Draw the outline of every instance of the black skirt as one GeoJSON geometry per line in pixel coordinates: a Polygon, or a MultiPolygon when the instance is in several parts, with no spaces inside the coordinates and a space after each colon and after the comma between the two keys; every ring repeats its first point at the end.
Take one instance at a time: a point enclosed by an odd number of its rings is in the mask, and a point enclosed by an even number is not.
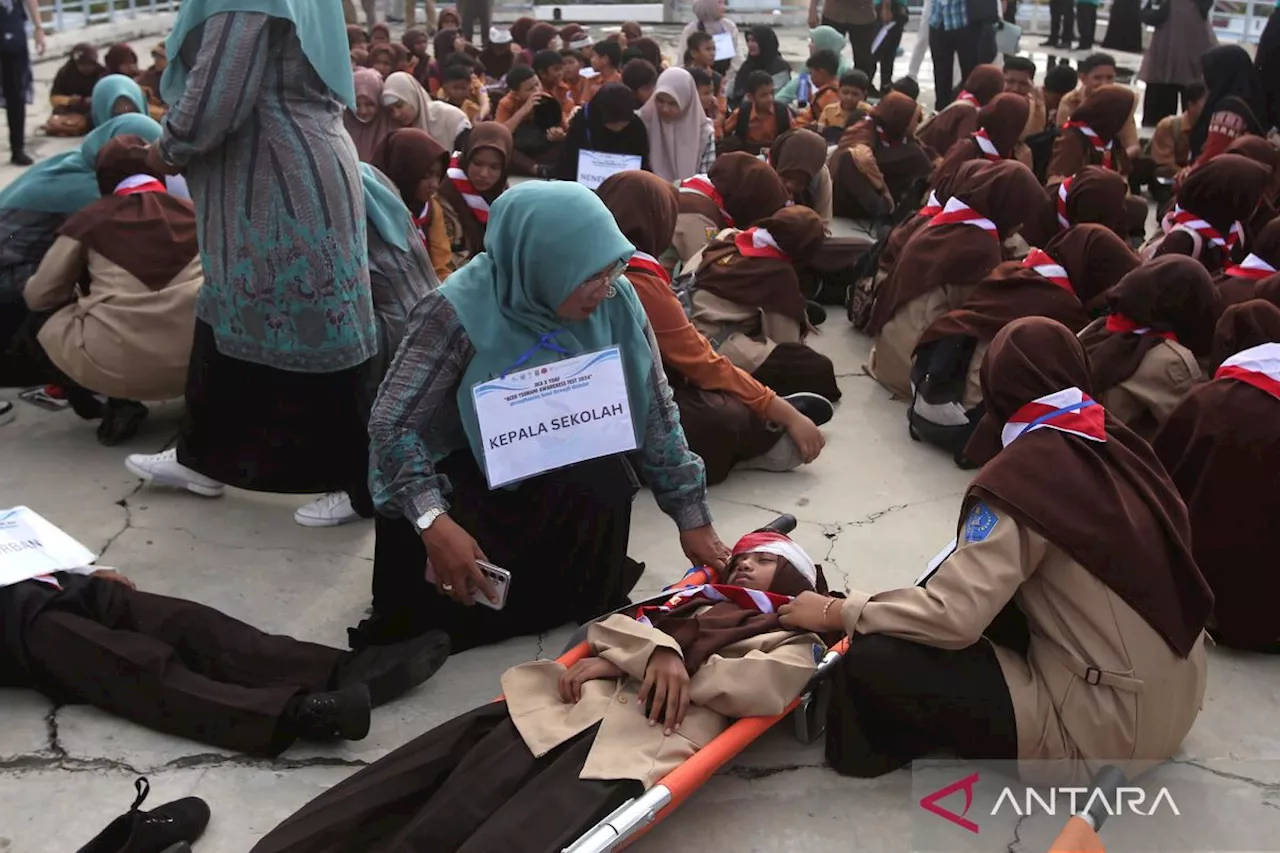
{"type": "Polygon", "coordinates": [[[536,634],[573,621],[582,622],[623,605],[644,568],[627,557],[632,503],[639,485],[625,456],[609,456],[544,474],[507,489],[491,490],[470,451],[460,451],[439,462],[437,469],[451,484],[449,517],[474,537],[491,562],[513,574],[505,607],[500,612],[478,605],[466,608],[441,593],[425,579],[426,548],[415,526],[408,519],[377,516],[373,585],[373,616],[352,632],[352,646],[388,644],[438,628],[450,635],[454,652],[520,635],[536,634]]]}
{"type": "Polygon", "coordinates": [[[784,343],[776,346],[767,358],[753,373],[753,377],[782,396],[803,392],[819,394],[834,403],[841,398],[832,360],[801,343],[784,343]]]}
{"type": "Polygon", "coordinates": [[[681,423],[691,450],[704,460],[708,486],[724,482],[735,464],[766,454],[785,433],[777,429],[771,429],[768,423],[756,415],[738,398],[720,391],[710,391],[690,386],[678,386],[673,383],[673,395],[679,409],[681,423]]]}
{"type": "Polygon", "coordinates": [[[310,374],[287,371],[236,359],[218,351],[211,326],[197,319],[186,387],[186,403],[178,445],[178,462],[226,485],[253,491],[294,494],[348,491],[358,513],[373,515],[367,484],[368,460],[368,400],[362,386],[369,363],[334,373],[310,374]]]}

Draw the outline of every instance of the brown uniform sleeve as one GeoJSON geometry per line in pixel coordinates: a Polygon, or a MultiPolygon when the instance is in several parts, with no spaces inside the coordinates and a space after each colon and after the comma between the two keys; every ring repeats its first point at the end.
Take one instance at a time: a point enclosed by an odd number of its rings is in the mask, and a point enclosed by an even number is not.
{"type": "Polygon", "coordinates": [[[76,284],[85,270],[87,262],[87,253],[82,243],[69,237],[59,236],[45,255],[38,269],[27,281],[23,294],[28,310],[35,312],[48,312],[56,310],[76,300],[76,284]]]}
{"type": "Polygon", "coordinates": [[[587,641],[593,655],[605,659],[616,666],[629,676],[642,681],[649,660],[654,651],[660,648],[672,650],[683,657],[679,644],[669,635],[624,615],[616,614],[588,627],[587,641]]]}

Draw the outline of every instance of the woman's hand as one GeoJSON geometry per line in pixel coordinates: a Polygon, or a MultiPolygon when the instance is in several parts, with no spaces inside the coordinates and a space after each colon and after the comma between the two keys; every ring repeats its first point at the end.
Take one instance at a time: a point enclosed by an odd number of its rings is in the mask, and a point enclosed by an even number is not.
{"type": "Polygon", "coordinates": [[[806,591],[802,593],[791,602],[780,607],[778,612],[782,626],[789,629],[807,630],[819,634],[843,630],[843,623],[841,617],[844,600],[806,591]]]}
{"type": "Polygon", "coordinates": [[[669,649],[661,648],[653,652],[646,667],[644,680],[638,694],[638,704],[648,708],[647,714],[651,727],[660,721],[664,722],[664,735],[679,730],[690,703],[690,680],[681,655],[669,649]]]}
{"type": "Polygon", "coordinates": [[[477,564],[477,560],[489,561],[475,539],[446,514],[438,517],[432,525],[421,535],[428,554],[428,563],[434,571],[435,577],[434,581],[442,593],[449,596],[459,603],[469,607],[473,604],[472,591],[479,588],[490,601],[496,601],[496,594],[492,586],[477,564]]]}
{"type": "Polygon", "coordinates": [[[558,683],[560,698],[567,704],[575,704],[581,700],[581,688],[584,683],[591,680],[617,678],[623,675],[622,670],[607,660],[597,657],[587,657],[578,661],[559,676],[558,683]]]}
{"type": "Polygon", "coordinates": [[[160,153],[158,143],[153,143],[147,148],[146,159],[146,166],[150,174],[159,177],[177,174],[182,170],[176,168],[165,162],[160,153]]]}
{"type": "Polygon", "coordinates": [[[680,532],[680,540],[683,551],[694,566],[709,566],[719,571],[724,569],[731,554],[730,550],[719,538],[712,525],[680,532]]]}

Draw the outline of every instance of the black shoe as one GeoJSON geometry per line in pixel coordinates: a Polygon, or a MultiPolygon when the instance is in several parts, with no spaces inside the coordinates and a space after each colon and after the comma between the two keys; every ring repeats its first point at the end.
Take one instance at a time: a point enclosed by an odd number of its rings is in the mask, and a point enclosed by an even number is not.
{"type": "Polygon", "coordinates": [[[1072,39],[1063,39],[1059,45],[1060,49],[1065,50],[1072,50],[1072,39]]]}
{"type": "Polygon", "coordinates": [[[806,313],[810,325],[816,327],[824,323],[827,318],[827,313],[825,307],[814,301],[810,300],[806,300],[806,313]]]}
{"type": "Polygon", "coordinates": [[[807,417],[817,426],[824,425],[832,420],[834,413],[834,405],[824,397],[818,394],[809,392],[796,392],[783,398],[801,413],[807,417]]]}
{"type": "Polygon", "coordinates": [[[1078,44],[1077,49],[1081,51],[1087,51],[1092,50],[1093,46],[1092,42],[1087,42],[1082,41],[1078,44]]]}
{"type": "Polygon", "coordinates": [[[134,401],[112,399],[107,402],[102,419],[97,429],[97,436],[100,443],[105,446],[114,446],[129,440],[136,435],[142,422],[147,418],[149,412],[146,406],[141,403],[134,401]]]}
{"type": "Polygon", "coordinates": [[[353,653],[336,668],[333,685],[338,690],[355,685],[363,685],[368,688],[371,706],[376,708],[402,695],[431,678],[446,662],[450,654],[450,643],[448,635],[440,631],[432,631],[419,637],[389,646],[372,646],[353,653]]]}
{"type": "Polygon", "coordinates": [[[1057,48],[1060,46],[1057,37],[1051,37],[1040,43],[1042,47],[1048,47],[1057,48]]]}
{"type": "Polygon", "coordinates": [[[33,165],[35,161],[28,154],[23,151],[12,153],[11,160],[11,164],[18,166],[25,167],[33,165]]]}
{"type": "Polygon", "coordinates": [[[369,730],[371,705],[369,688],[363,684],[357,684],[333,692],[313,693],[302,699],[294,716],[294,733],[301,739],[312,741],[329,742],[339,740],[358,741],[367,736],[369,730]]]}
{"type": "Polygon", "coordinates": [[[138,794],[129,812],[115,819],[95,838],[78,851],[81,853],[175,853],[198,839],[205,829],[210,819],[210,810],[204,800],[194,797],[184,798],[161,806],[147,813],[138,809],[149,794],[149,782],[144,778],[140,778],[134,783],[138,794]]]}

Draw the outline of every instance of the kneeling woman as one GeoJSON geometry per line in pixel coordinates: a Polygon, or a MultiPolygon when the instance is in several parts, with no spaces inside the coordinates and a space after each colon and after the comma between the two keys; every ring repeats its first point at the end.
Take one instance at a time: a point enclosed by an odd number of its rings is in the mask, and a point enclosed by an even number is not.
{"type": "Polygon", "coordinates": [[[815,669],[816,635],[782,630],[775,609],[803,591],[826,589],[816,566],[800,547],[781,534],[764,532],[747,535],[735,547],[725,586],[710,584],[678,592],[665,605],[641,608],[634,618],[618,614],[589,627],[590,655],[567,669],[556,661],[536,661],[511,668],[501,678],[506,700],[478,708],[428,732],[322,794],[258,842],[252,853],[309,853],[322,850],[508,851],[512,853],[558,853],[618,806],[657,783],[726,728],[732,718],[780,713],[805,686],[815,669]]]}
{"type": "Polygon", "coordinates": [[[1176,255],[1156,259],[1127,274],[1107,296],[1109,316],[1095,321],[1079,335],[1091,362],[1094,392],[1112,415],[1148,440],[1187,393],[1202,379],[1198,359],[1209,356],[1217,310],[1216,296],[1210,276],[1200,264],[1184,256],[1176,255]]]}
{"type": "Polygon", "coordinates": [[[799,205],[785,208],[744,231],[728,232],[711,242],[702,255],[696,274],[692,323],[730,361],[779,394],[815,393],[834,403],[841,397],[831,360],[805,344],[811,329],[796,267],[820,251],[827,236],[821,220],[815,211],[799,205]]]}
{"type": "MultiPolygon", "coordinates": [[[[634,252],[602,202],[581,184],[534,182],[512,189],[493,205],[484,251],[414,309],[406,336],[379,393],[369,427],[372,449],[371,491],[378,509],[372,616],[357,632],[356,643],[378,644],[440,628],[450,634],[455,651],[590,618],[624,603],[642,568],[626,557],[636,479],[623,453],[635,448],[659,505],[677,524],[684,550],[694,564],[722,567],[728,552],[711,526],[702,461],[689,451],[643,308],[620,271],[634,252]],[[577,428],[572,442],[527,440],[518,455],[508,455],[497,440],[529,422],[534,404],[504,415],[500,397],[482,401],[481,386],[517,372],[518,381],[531,381],[527,369],[616,347],[621,368],[592,371],[601,377],[590,393],[628,410],[634,430],[603,432],[608,420],[577,428]],[[490,561],[512,574],[504,610],[470,606],[474,594],[494,592],[475,561],[490,561]]],[[[546,417],[567,412],[547,408],[546,417]]]]}
{"type": "Polygon", "coordinates": [[[981,372],[987,413],[967,455],[985,462],[962,503],[955,548],[917,586],[872,594],[854,591],[843,601],[805,592],[781,612],[784,626],[819,632],[843,629],[853,638],[839,671],[827,735],[827,758],[842,774],[879,776],[936,750],[953,750],[964,758],[1055,762],[1047,767],[1021,763],[1025,778],[1084,782],[1101,764],[1119,763],[1129,776],[1174,754],[1198,714],[1205,688],[1203,633],[1213,598],[1192,557],[1190,523],[1179,495],[1150,447],[1092,400],[1086,355],[1071,331],[1050,319],[1029,317],[1008,326],[994,339],[981,372]]]}

